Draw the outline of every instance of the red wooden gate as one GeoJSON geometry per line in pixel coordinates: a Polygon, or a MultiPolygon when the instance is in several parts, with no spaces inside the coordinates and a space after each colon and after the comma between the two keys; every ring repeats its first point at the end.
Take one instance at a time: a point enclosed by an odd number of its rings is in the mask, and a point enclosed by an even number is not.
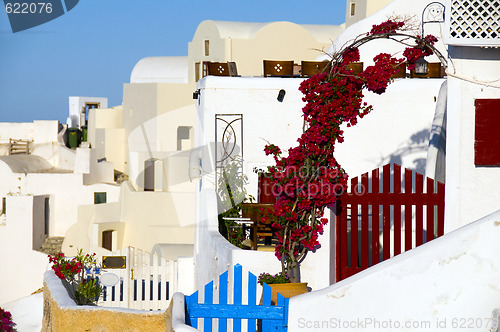
{"type": "Polygon", "coordinates": [[[378,168],[371,171],[371,179],[367,173],[351,179],[350,192],[344,192],[336,203],[336,246],[336,280],[340,281],[382,261],[404,252],[444,234],[444,184],[429,178],[426,179],[426,192],[424,192],[424,176],[405,168],[403,183],[401,176],[401,166],[394,164],[391,172],[391,164],[386,164],[383,168],[382,180],[378,168]]]}

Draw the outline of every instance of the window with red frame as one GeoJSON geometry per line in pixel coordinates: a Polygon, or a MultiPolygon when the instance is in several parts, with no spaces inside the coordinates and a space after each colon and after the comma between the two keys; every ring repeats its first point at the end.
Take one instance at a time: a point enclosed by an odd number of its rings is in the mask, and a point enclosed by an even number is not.
{"type": "Polygon", "coordinates": [[[475,133],[474,156],[474,164],[477,166],[500,166],[500,99],[475,99],[475,133]]]}

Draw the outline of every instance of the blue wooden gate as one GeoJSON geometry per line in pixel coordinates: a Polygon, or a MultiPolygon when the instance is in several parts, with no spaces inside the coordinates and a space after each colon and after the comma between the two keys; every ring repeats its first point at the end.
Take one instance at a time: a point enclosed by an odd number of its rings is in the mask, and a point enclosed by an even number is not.
{"type": "Polygon", "coordinates": [[[248,279],[248,304],[242,304],[242,266],[237,263],[234,267],[234,273],[233,282],[234,286],[232,303],[228,305],[228,273],[227,271],[219,276],[219,295],[218,304],[214,304],[213,291],[213,281],[206,284],[204,289],[205,295],[205,299],[204,303],[198,303],[198,291],[189,296],[186,296],[186,316],[187,324],[195,328],[198,328],[198,319],[203,318],[204,332],[212,331],[213,323],[213,319],[218,319],[218,332],[227,331],[228,319],[232,319],[233,325],[233,332],[241,332],[242,320],[246,320],[248,331],[256,331],[257,325],[257,320],[262,320],[262,332],[268,332],[272,331],[283,332],[287,332],[288,314],[288,303],[289,299],[285,299],[281,294],[278,294],[276,306],[271,306],[271,290],[269,286],[264,283],[263,288],[262,305],[257,305],[257,280],[256,276],[249,272],[248,279]]]}

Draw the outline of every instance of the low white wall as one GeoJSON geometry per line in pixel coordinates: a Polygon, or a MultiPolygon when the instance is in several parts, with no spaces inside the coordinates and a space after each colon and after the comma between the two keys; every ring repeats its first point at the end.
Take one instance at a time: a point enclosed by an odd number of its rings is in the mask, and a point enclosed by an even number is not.
{"type": "Polygon", "coordinates": [[[34,132],[33,136],[34,142],[38,144],[47,143],[57,142],[58,135],[59,129],[59,122],[52,120],[38,120],[33,122],[34,132]]]}
{"type": "Polygon", "coordinates": [[[500,210],[484,218],[410,251],[377,265],[354,276],[322,290],[294,297],[290,302],[289,319],[288,327],[290,332],[297,331],[324,331],[336,329],[347,331],[423,331],[457,331],[465,328],[472,331],[491,331],[492,324],[499,321],[492,320],[494,311],[500,309],[500,262],[497,257],[500,250],[500,210]]]}
{"type": "Polygon", "coordinates": [[[0,143],[8,143],[10,138],[14,139],[33,140],[33,134],[34,132],[33,123],[10,123],[4,122],[0,124],[0,143]]]}

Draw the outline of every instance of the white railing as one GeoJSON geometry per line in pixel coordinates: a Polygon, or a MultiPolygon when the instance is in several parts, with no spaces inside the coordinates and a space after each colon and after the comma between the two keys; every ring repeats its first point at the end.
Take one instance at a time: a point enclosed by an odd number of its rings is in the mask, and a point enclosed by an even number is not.
{"type": "Polygon", "coordinates": [[[117,307],[144,310],[163,310],[167,309],[173,294],[177,291],[178,277],[177,262],[172,260],[168,261],[160,257],[156,254],[152,254],[132,247],[128,247],[122,252],[117,252],[117,255],[126,256],[126,268],[122,269],[105,269],[101,271],[101,276],[107,273],[112,273],[118,276],[119,282],[114,286],[104,287],[104,291],[102,296],[98,303],[99,306],[110,307],[117,307]]]}

